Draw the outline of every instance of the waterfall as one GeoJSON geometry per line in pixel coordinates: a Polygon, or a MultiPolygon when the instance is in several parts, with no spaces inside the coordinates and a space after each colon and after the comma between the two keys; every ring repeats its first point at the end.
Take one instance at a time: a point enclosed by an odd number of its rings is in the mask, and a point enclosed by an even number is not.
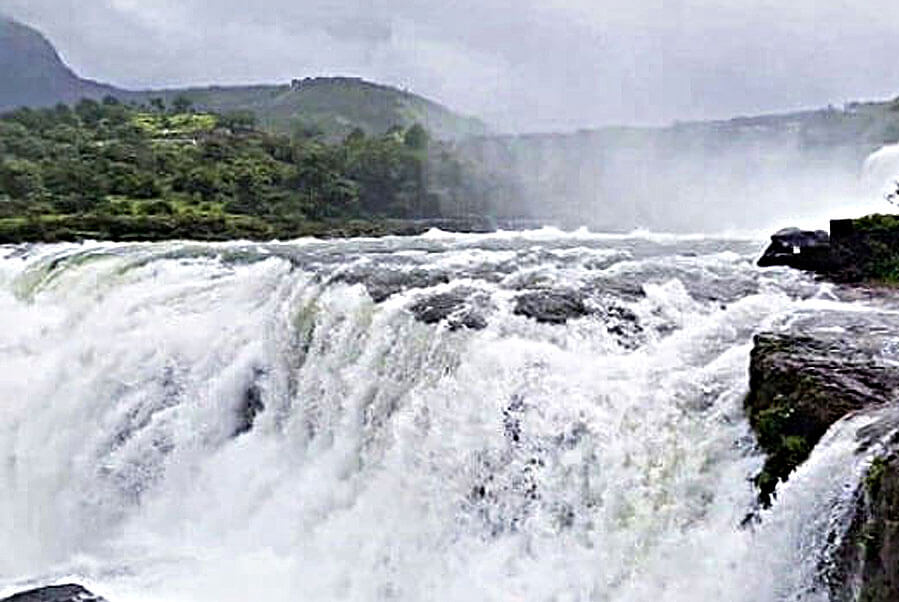
{"type": "Polygon", "coordinates": [[[862,180],[865,191],[870,197],[882,199],[896,192],[899,185],[899,144],[891,144],[882,147],[867,157],[862,168],[862,180]]]}
{"type": "Polygon", "coordinates": [[[278,244],[99,244],[0,248],[0,535],[7,544],[0,551],[0,594],[26,585],[73,577],[115,602],[151,600],[424,600],[775,601],[812,593],[818,525],[830,512],[805,499],[839,500],[849,435],[822,446],[753,529],[739,526],[756,499],[749,479],[762,464],[742,409],[751,336],[821,293],[819,284],[789,271],[761,272],[752,265],[760,244],[754,241],[532,232],[278,244]],[[524,315],[519,297],[550,292],[551,302],[576,313],[561,324],[524,315]]]}

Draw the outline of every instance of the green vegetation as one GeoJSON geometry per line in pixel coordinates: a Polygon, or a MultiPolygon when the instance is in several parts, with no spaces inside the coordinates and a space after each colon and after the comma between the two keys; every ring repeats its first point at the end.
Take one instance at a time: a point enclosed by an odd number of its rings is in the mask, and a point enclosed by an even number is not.
{"type": "Polygon", "coordinates": [[[888,215],[876,214],[853,220],[847,233],[832,237],[832,245],[836,250],[839,263],[850,267],[856,280],[860,280],[890,286],[899,285],[899,215],[888,215]]]}
{"type": "Polygon", "coordinates": [[[759,491],[759,499],[764,507],[770,506],[778,482],[787,480],[794,469],[807,459],[818,437],[811,441],[805,433],[799,434],[795,425],[797,417],[795,407],[774,405],[751,415],[750,421],[757,435],[759,444],[768,454],[763,468],[754,479],[755,484],[759,491]]]}
{"type": "Polygon", "coordinates": [[[857,532],[856,543],[859,547],[861,562],[862,586],[857,600],[868,602],[887,602],[895,599],[899,569],[895,544],[899,535],[899,479],[897,479],[897,457],[891,454],[887,456],[878,456],[872,461],[865,478],[865,496],[863,500],[863,522],[857,532]]]}
{"type": "Polygon", "coordinates": [[[172,105],[180,98],[204,110],[227,114],[239,111],[251,111],[257,116],[260,128],[288,135],[322,136],[333,141],[344,138],[357,128],[369,135],[380,134],[393,127],[407,128],[419,122],[438,139],[450,139],[487,133],[485,125],[476,119],[458,115],[441,105],[411,93],[355,78],[341,77],[320,77],[295,80],[289,85],[269,85],[238,87],[219,87],[197,88],[152,93],[172,105]]]}
{"type": "Polygon", "coordinates": [[[879,495],[883,480],[887,470],[887,460],[883,457],[879,456],[874,458],[865,477],[865,485],[867,493],[874,498],[879,495]]]}
{"type": "Polygon", "coordinates": [[[165,99],[153,99],[150,107],[136,107],[107,96],[101,103],[86,98],[73,107],[60,104],[50,109],[33,110],[25,108],[0,116],[0,242],[75,240],[84,238],[157,240],[177,237],[210,240],[237,238],[266,239],[318,234],[377,234],[409,230],[410,225],[389,220],[440,217],[440,196],[432,190],[461,185],[461,165],[449,149],[431,141],[424,127],[393,128],[375,137],[356,129],[341,142],[331,143],[316,138],[276,135],[256,130],[254,116],[244,110],[223,115],[191,111],[192,103],[188,98],[176,98],[167,111],[165,99]]]}

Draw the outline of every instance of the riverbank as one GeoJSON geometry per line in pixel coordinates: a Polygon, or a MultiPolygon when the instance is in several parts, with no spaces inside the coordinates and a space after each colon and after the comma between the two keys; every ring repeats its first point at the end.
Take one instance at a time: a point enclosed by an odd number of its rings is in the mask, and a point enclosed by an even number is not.
{"type": "Polygon", "coordinates": [[[334,238],[375,237],[394,235],[419,235],[433,228],[466,233],[483,233],[495,231],[494,223],[484,217],[407,220],[399,219],[353,219],[310,221],[268,221],[256,217],[239,215],[163,216],[88,215],[58,215],[0,219],[0,244],[75,242],[83,240],[93,240],[122,242],[137,241],[153,242],[184,239],[206,242],[233,240],[252,240],[257,241],[286,240],[304,237],[334,238]]]}
{"type": "Polygon", "coordinates": [[[773,505],[779,487],[812,455],[827,432],[838,423],[859,417],[868,423],[856,432],[857,479],[844,485],[847,496],[841,509],[836,504],[824,549],[817,550],[821,558],[820,575],[832,602],[887,602],[899,599],[899,316],[895,288],[899,282],[899,216],[873,215],[861,218],[831,221],[830,232],[787,229],[777,232],[759,262],[759,266],[784,265],[812,272],[837,284],[836,295],[891,311],[817,311],[796,317],[786,330],[756,334],[750,362],[750,391],[745,401],[746,414],[767,461],[754,479],[762,507],[773,505]]]}

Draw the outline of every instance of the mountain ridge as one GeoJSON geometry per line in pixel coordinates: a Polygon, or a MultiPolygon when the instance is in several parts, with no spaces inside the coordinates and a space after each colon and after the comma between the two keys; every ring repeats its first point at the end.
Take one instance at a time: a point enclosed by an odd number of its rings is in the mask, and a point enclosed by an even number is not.
{"type": "Polygon", "coordinates": [[[111,86],[79,77],[62,59],[50,41],[38,31],[11,18],[0,14],[0,72],[4,73],[4,80],[0,92],[0,110],[8,110],[24,106],[48,106],[59,102],[72,103],[83,97],[94,98],[123,91],[111,86]]]}
{"type": "Polygon", "coordinates": [[[329,77],[296,79],[288,84],[269,84],[129,90],[79,77],[63,60],[49,39],[36,29],[0,13],[0,72],[7,74],[0,86],[0,112],[23,107],[45,107],[60,103],[72,104],[83,98],[99,99],[108,96],[140,104],[157,97],[170,104],[179,96],[187,97],[198,108],[219,112],[252,110],[262,126],[284,133],[318,134],[333,137],[345,136],[358,127],[370,134],[380,134],[395,126],[404,128],[420,122],[436,137],[449,139],[488,133],[487,125],[475,118],[458,114],[441,104],[410,92],[352,77],[329,77]]]}

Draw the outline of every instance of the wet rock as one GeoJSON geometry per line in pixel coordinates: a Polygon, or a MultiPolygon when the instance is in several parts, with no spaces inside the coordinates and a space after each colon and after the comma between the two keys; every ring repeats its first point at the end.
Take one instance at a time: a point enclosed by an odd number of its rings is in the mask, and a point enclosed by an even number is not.
{"type": "Polygon", "coordinates": [[[459,287],[451,291],[425,296],[416,301],[408,308],[413,314],[417,320],[426,324],[435,324],[445,320],[452,331],[463,327],[474,330],[486,329],[487,321],[477,306],[484,304],[477,302],[478,291],[465,287],[459,287]]]}
{"type": "Polygon", "coordinates": [[[827,549],[821,564],[823,579],[830,593],[830,602],[891,602],[899,599],[899,428],[899,406],[876,412],[879,417],[872,425],[859,430],[858,437],[861,443],[858,452],[866,454],[872,458],[854,491],[847,522],[840,521],[828,534],[828,541],[835,543],[833,549],[827,549]]]}
{"type": "Polygon", "coordinates": [[[898,402],[899,396],[899,373],[892,350],[899,339],[899,322],[893,315],[858,312],[817,312],[796,319],[789,332],[757,334],[750,362],[750,391],[745,401],[746,410],[760,446],[768,455],[763,470],[755,479],[762,505],[769,505],[778,482],[786,480],[794,469],[807,458],[813,447],[832,424],[849,413],[864,408],[898,402]]]}
{"type": "Polygon", "coordinates": [[[514,315],[522,315],[536,320],[541,323],[558,324],[564,324],[570,319],[583,317],[593,312],[585,305],[583,295],[577,291],[555,290],[528,292],[517,297],[514,311],[514,315]]]}
{"type": "Polygon", "coordinates": [[[831,234],[833,264],[828,277],[839,282],[882,281],[895,284],[899,279],[899,217],[892,215],[873,215],[853,220],[832,220],[830,224],[831,234]]]}
{"type": "Polygon", "coordinates": [[[627,308],[621,306],[613,305],[604,310],[603,320],[609,333],[615,336],[620,344],[626,349],[635,349],[640,346],[643,339],[644,331],[639,322],[638,316],[634,312],[627,308]]]}
{"type": "Polygon", "coordinates": [[[336,275],[334,280],[351,284],[362,283],[375,303],[381,303],[396,293],[415,288],[428,288],[450,282],[450,278],[445,272],[420,269],[404,270],[380,270],[372,268],[364,271],[344,273],[336,275]]]}
{"type": "Polygon", "coordinates": [[[831,260],[830,236],[825,230],[807,231],[796,228],[787,228],[779,231],[771,236],[771,243],[758,261],[759,267],[786,266],[805,270],[824,271],[830,268],[831,260]]]}
{"type": "Polygon", "coordinates": [[[19,593],[1,600],[0,602],[106,602],[104,598],[97,596],[78,584],[67,584],[43,587],[19,593]]]}
{"type": "MultiPolygon", "coordinates": [[[[890,455],[877,457],[871,465],[863,482],[863,492],[853,524],[857,526],[846,540],[847,552],[854,553],[855,562],[850,574],[856,577],[858,595],[853,597],[833,595],[834,601],[845,600],[863,600],[867,602],[893,602],[899,599],[899,457],[894,450],[890,455]]],[[[837,591],[846,592],[844,586],[837,591]]]]}
{"type": "Polygon", "coordinates": [[[237,416],[235,428],[231,437],[236,437],[246,433],[252,430],[256,419],[265,409],[262,390],[260,382],[265,375],[265,370],[256,367],[253,371],[252,380],[246,389],[240,403],[237,408],[237,416]]]}

